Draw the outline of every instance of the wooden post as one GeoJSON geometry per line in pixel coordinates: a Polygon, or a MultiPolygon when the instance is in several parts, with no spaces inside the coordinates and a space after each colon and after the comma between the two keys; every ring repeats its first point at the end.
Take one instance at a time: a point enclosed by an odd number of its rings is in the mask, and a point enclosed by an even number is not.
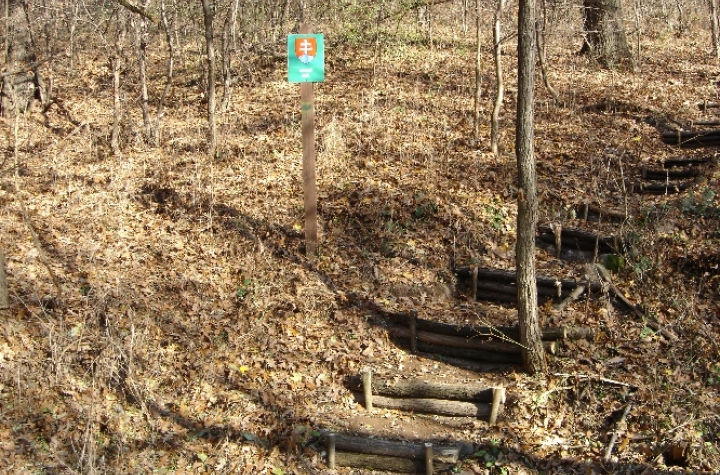
{"type": "Polygon", "coordinates": [[[408,323],[410,334],[410,348],[412,354],[417,354],[417,311],[412,310],[408,317],[408,323]]]}
{"type": "Polygon", "coordinates": [[[472,269],[472,289],[471,293],[473,302],[477,301],[477,296],[478,274],[478,268],[479,267],[475,266],[472,269]]]}
{"type": "Polygon", "coordinates": [[[424,456],[425,454],[425,461],[426,475],[433,475],[433,443],[425,443],[424,445],[425,451],[424,456]]]}
{"type": "MultiPolygon", "coordinates": [[[[316,255],[317,249],[317,198],[316,175],[315,142],[314,119],[314,94],[312,82],[301,82],[302,139],[303,155],[303,176],[304,200],[306,255],[312,257],[316,255]]],[[[300,29],[300,33],[305,34],[310,33],[310,25],[304,22],[300,29]]]]}
{"type": "Polygon", "coordinates": [[[493,388],[493,399],[490,416],[489,417],[489,424],[494,426],[497,422],[497,420],[500,410],[500,406],[505,403],[506,396],[505,395],[505,391],[506,391],[504,387],[493,388]]]}
{"type": "Polygon", "coordinates": [[[362,380],[364,397],[366,410],[372,411],[373,407],[372,394],[372,375],[370,369],[365,369],[362,373],[362,380]]]}
{"type": "Polygon", "coordinates": [[[335,469],[336,461],[336,433],[330,433],[327,437],[326,444],[327,442],[327,446],[328,468],[331,469],[335,469]]]}

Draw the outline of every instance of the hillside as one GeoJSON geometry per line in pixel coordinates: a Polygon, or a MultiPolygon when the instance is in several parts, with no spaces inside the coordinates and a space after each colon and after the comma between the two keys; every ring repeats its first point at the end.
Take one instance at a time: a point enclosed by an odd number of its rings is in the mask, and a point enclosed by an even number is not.
{"type": "MultiPolygon", "coordinates": [[[[680,192],[639,193],[643,172],[674,158],[717,158],[717,148],[685,149],[663,143],[660,134],[673,124],[719,119],[720,109],[699,110],[697,102],[718,100],[719,65],[708,54],[706,31],[688,30],[680,38],[662,33],[642,37],[642,58],[634,69],[606,70],[576,54],[578,42],[571,34],[547,47],[551,79],[562,98],[557,104],[537,80],[536,144],[541,223],[628,237],[613,282],[645,317],[639,317],[606,291],[579,299],[560,312],[545,304],[540,309],[543,324],[591,327],[596,333],[592,340],[562,343],[546,374],[529,378],[518,366],[485,373],[425,354],[412,355],[387,334],[387,315],[417,311],[419,318],[455,324],[514,325],[514,305],[472,299],[457,287],[454,265],[513,270],[516,212],[514,138],[515,39],[508,41],[504,60],[507,84],[499,158],[489,152],[487,123],[478,144],[471,138],[475,58],[472,32],[440,31],[431,46],[420,33],[399,29],[370,44],[329,39],[326,81],[315,86],[320,234],[319,256],[310,260],[304,253],[299,87],[287,82],[282,40],[268,56],[247,55],[229,110],[218,114],[219,150],[215,158],[206,154],[206,112],[198,60],[180,61],[161,127],[159,148],[144,142],[132,64],[125,72],[120,156],[111,152],[112,89],[107,57],[92,48],[79,52],[75,70],[62,60],[52,66],[55,102],[44,112],[37,104],[24,115],[0,120],[0,241],[6,262],[12,305],[0,313],[0,467],[7,473],[321,473],[327,468],[317,436],[323,429],[396,439],[463,443],[471,455],[457,468],[477,473],[713,473],[720,465],[720,342],[718,172],[712,160],[702,166],[702,178],[680,192]],[[356,402],[344,382],[366,368],[383,377],[506,386],[509,400],[498,426],[472,418],[434,417],[376,408],[370,415],[356,402]],[[615,210],[627,217],[618,221],[581,219],[584,204],[615,210]],[[632,404],[610,460],[602,461],[620,413],[632,404]]],[[[537,248],[537,273],[561,279],[585,280],[586,262],[537,248]]],[[[490,47],[484,55],[483,115],[491,116],[494,75],[490,47]]],[[[164,88],[160,51],[149,71],[152,99],[164,88]]],[[[332,474],[369,473],[341,467],[332,474]]],[[[187,59],[199,53],[187,44],[187,59]]]]}

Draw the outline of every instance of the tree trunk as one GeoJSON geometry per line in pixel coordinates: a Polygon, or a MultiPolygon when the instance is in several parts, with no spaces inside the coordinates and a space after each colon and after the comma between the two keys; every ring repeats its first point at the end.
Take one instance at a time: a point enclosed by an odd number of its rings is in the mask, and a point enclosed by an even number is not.
{"type": "Polygon", "coordinates": [[[476,44],[475,77],[474,111],[474,128],[473,137],[476,141],[479,140],[480,118],[481,84],[482,86],[481,69],[481,21],[482,17],[481,12],[481,5],[480,0],[476,0],[476,44]]]}
{"type": "MultiPolygon", "coordinates": [[[[171,24],[168,18],[164,0],[160,0],[160,14],[162,29],[164,33],[168,52],[168,60],[166,74],[166,82],[162,93],[158,101],[156,121],[155,129],[153,133],[153,140],[155,147],[159,147],[161,140],[161,122],[164,112],[165,101],[169,95],[171,90],[174,72],[175,50],[173,45],[171,24]]],[[[175,18],[173,16],[173,25],[175,18]]]]}
{"type": "Polygon", "coordinates": [[[708,0],[708,3],[710,11],[710,16],[713,54],[716,58],[720,59],[720,13],[718,10],[718,0],[708,0]]]}
{"type": "Polygon", "coordinates": [[[213,6],[209,0],[201,0],[203,11],[203,15],[205,31],[206,49],[206,53],[207,99],[208,102],[207,109],[209,129],[208,146],[208,151],[211,156],[215,155],[217,147],[215,111],[216,107],[215,88],[215,54],[214,43],[213,14],[213,6]]]}
{"type": "MultiPolygon", "coordinates": [[[[148,32],[148,20],[145,16],[140,16],[139,23],[136,28],[136,40],[138,51],[138,61],[141,96],[141,108],[143,120],[143,132],[144,138],[148,143],[152,141],[152,130],[149,111],[149,101],[147,81],[147,54],[148,32]]],[[[142,6],[146,11],[149,5],[149,0],[145,0],[142,6]]]]}
{"type": "Polygon", "coordinates": [[[33,51],[33,43],[26,11],[27,6],[23,0],[5,0],[4,4],[5,28],[4,60],[7,73],[2,78],[0,113],[4,116],[11,116],[18,112],[23,112],[28,108],[36,93],[36,75],[34,71],[38,68],[30,65],[37,60],[33,51]]]}
{"type": "Polygon", "coordinates": [[[5,267],[5,260],[2,248],[0,248],[0,309],[8,308],[9,304],[9,292],[6,274],[5,267]]]}
{"type": "Polygon", "coordinates": [[[516,142],[516,152],[519,178],[516,255],[518,298],[518,313],[521,344],[525,347],[522,351],[523,360],[526,371],[532,374],[546,371],[547,367],[541,336],[537,307],[537,292],[535,272],[535,232],[538,212],[536,168],[534,150],[534,82],[536,51],[535,36],[535,0],[520,0],[518,14],[518,88],[516,142]]]}
{"type": "MultiPolygon", "coordinates": [[[[491,405],[486,403],[422,398],[396,398],[373,395],[373,405],[378,407],[420,413],[457,417],[472,417],[486,419],[490,416],[491,405]]],[[[353,393],[358,404],[364,405],[364,394],[359,393],[353,393]]]]}
{"type": "Polygon", "coordinates": [[[605,66],[611,68],[623,63],[632,63],[632,56],[623,24],[624,19],[622,9],[621,0],[584,0],[584,19],[585,41],[581,50],[581,54],[589,55],[605,66]]]}
{"type": "Polygon", "coordinates": [[[121,152],[120,141],[120,134],[122,110],[121,95],[121,65],[123,53],[123,46],[125,31],[126,19],[124,11],[118,10],[116,25],[115,50],[112,58],[113,82],[113,123],[111,135],[111,150],[115,156],[119,156],[121,152]]]}
{"type": "Polygon", "coordinates": [[[494,54],[496,77],[496,93],[491,121],[491,151],[499,159],[499,119],[500,111],[504,97],[504,85],[502,67],[502,48],[501,25],[501,18],[505,5],[505,0],[497,0],[497,7],[495,12],[494,21],[493,36],[494,54]]]}

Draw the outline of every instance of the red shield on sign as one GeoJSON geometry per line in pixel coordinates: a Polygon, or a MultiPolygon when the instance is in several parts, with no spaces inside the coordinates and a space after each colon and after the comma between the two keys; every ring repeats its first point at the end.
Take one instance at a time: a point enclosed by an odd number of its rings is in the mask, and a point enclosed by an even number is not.
{"type": "Polygon", "coordinates": [[[317,56],[317,42],[315,37],[311,37],[309,38],[297,38],[295,41],[295,54],[298,59],[302,62],[307,64],[308,63],[317,56]]]}

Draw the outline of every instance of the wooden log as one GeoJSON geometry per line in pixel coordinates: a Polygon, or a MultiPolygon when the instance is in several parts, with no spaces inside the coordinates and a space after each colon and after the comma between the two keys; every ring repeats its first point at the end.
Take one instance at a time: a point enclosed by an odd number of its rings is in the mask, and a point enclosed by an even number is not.
{"type": "MultiPolygon", "coordinates": [[[[384,471],[406,473],[425,473],[425,464],[424,460],[416,460],[397,457],[343,452],[337,452],[336,457],[337,465],[346,467],[370,470],[384,471]]],[[[455,464],[439,463],[435,463],[435,469],[438,471],[444,471],[451,470],[455,464]]]]}
{"type": "Polygon", "coordinates": [[[362,373],[361,377],[362,381],[363,391],[364,395],[365,407],[367,411],[372,411],[373,407],[372,384],[372,375],[371,370],[365,369],[362,373]]]}
{"type": "Polygon", "coordinates": [[[643,180],[667,180],[681,178],[694,178],[701,174],[698,169],[693,169],[693,168],[681,170],[676,170],[669,168],[659,169],[651,169],[643,167],[641,172],[643,180]]]}
{"type": "MultiPolygon", "coordinates": [[[[473,417],[483,419],[487,419],[491,412],[491,405],[484,403],[435,399],[413,398],[394,398],[382,396],[374,396],[374,406],[409,412],[458,417],[473,417]]],[[[353,393],[358,403],[362,405],[364,398],[362,393],[353,393]]]]}
{"type": "MultiPolygon", "coordinates": [[[[500,283],[483,281],[479,281],[477,284],[476,296],[478,291],[479,292],[492,295],[497,294],[505,294],[516,298],[517,292],[517,286],[514,284],[500,283]]],[[[548,287],[538,286],[537,295],[546,297],[557,298],[557,286],[555,289],[548,287]]],[[[569,296],[570,291],[563,292],[569,296]]]]}
{"type": "MultiPolygon", "coordinates": [[[[606,236],[576,228],[571,228],[567,227],[562,229],[561,238],[563,246],[571,246],[578,249],[591,250],[595,249],[596,243],[600,246],[599,251],[602,253],[617,251],[624,241],[623,237],[613,236],[606,236]]],[[[544,235],[548,235],[553,236],[551,240],[548,238],[547,242],[555,243],[555,238],[554,233],[551,227],[540,225],[537,230],[544,235]]]]}
{"type": "Polygon", "coordinates": [[[670,145],[677,145],[683,148],[693,148],[711,146],[716,146],[720,144],[720,129],[712,129],[714,130],[698,131],[677,131],[664,132],[662,135],[663,142],[670,145]]]}
{"type": "Polygon", "coordinates": [[[604,219],[615,221],[623,221],[632,217],[622,212],[615,210],[605,208],[598,206],[586,203],[575,206],[575,212],[578,217],[586,221],[600,221],[604,219]]]}
{"type": "MultiPolygon", "coordinates": [[[[470,383],[458,383],[430,382],[413,379],[401,379],[397,380],[380,378],[374,378],[372,389],[374,394],[393,397],[427,398],[434,399],[460,400],[489,403],[493,402],[493,390],[482,385],[470,383]]],[[[360,391],[362,386],[360,377],[356,376],[347,379],[346,386],[353,391],[360,391]]]]}
{"type": "Polygon", "coordinates": [[[696,185],[696,181],[691,181],[679,182],[657,183],[648,184],[644,183],[633,183],[630,187],[631,192],[645,194],[651,194],[660,195],[676,193],[680,193],[696,185]]]}
{"type": "Polygon", "coordinates": [[[707,111],[708,108],[720,108],[720,102],[703,101],[697,104],[699,109],[703,111],[707,111]]]}
{"type": "Polygon", "coordinates": [[[707,164],[714,163],[714,157],[710,156],[704,156],[706,157],[684,158],[678,158],[668,159],[663,162],[662,163],[663,168],[674,168],[707,164]]]}
{"type": "MultiPolygon", "coordinates": [[[[568,248],[574,250],[589,251],[594,253],[596,246],[596,242],[594,238],[592,240],[569,236],[562,236],[561,240],[563,248],[568,248]]],[[[622,242],[618,241],[614,243],[601,240],[597,242],[598,252],[602,254],[612,253],[616,253],[622,242]]],[[[542,241],[549,244],[555,244],[555,238],[553,234],[545,232],[538,235],[537,237],[542,241]]],[[[569,294],[571,290],[565,289],[565,291],[569,294]]]]}
{"type": "MultiPolygon", "coordinates": [[[[492,352],[508,353],[517,354],[521,353],[521,346],[516,342],[508,340],[483,340],[476,338],[471,339],[440,334],[423,331],[417,331],[417,339],[423,342],[438,345],[442,345],[457,348],[464,348],[492,352]]],[[[410,331],[403,327],[392,327],[387,330],[392,335],[410,339],[410,331]]],[[[558,344],[554,341],[543,341],[543,345],[548,352],[552,354],[556,354],[558,344]]]]}
{"type": "MultiPolygon", "coordinates": [[[[461,348],[455,348],[446,346],[431,344],[419,340],[418,345],[419,351],[435,355],[439,355],[463,359],[492,363],[513,364],[519,364],[523,362],[520,354],[512,353],[501,353],[477,350],[461,348]]],[[[400,337],[399,342],[403,346],[408,346],[408,340],[400,337]]]]}
{"type": "MultiPolygon", "coordinates": [[[[519,326],[501,326],[465,325],[457,325],[444,323],[418,318],[416,327],[420,330],[452,336],[467,338],[472,338],[493,336],[503,338],[508,338],[516,341],[520,340],[519,326]]],[[[593,338],[595,333],[592,329],[585,327],[550,327],[546,326],[541,328],[543,340],[557,340],[568,339],[573,340],[593,338]]],[[[391,314],[389,313],[384,315],[397,324],[402,326],[407,325],[407,321],[408,315],[403,313],[391,314]]]]}
{"type": "MultiPolygon", "coordinates": [[[[391,441],[347,434],[335,434],[335,443],[336,451],[354,452],[366,454],[392,456],[410,459],[423,460],[425,456],[424,444],[401,441],[391,441]]],[[[460,453],[460,446],[441,445],[433,446],[433,460],[440,462],[455,464],[459,459],[460,453]]],[[[325,435],[326,439],[329,434],[325,435]]]]}
{"type": "MultiPolygon", "coordinates": [[[[516,283],[516,272],[506,270],[483,268],[478,268],[478,279],[493,282],[516,283]]],[[[555,288],[558,281],[559,281],[563,291],[571,292],[579,283],[587,286],[587,282],[578,282],[573,279],[557,279],[549,276],[537,275],[536,280],[539,286],[555,288]]],[[[472,267],[459,267],[455,269],[455,273],[459,278],[467,281],[472,278],[472,267]]],[[[594,292],[600,290],[599,286],[595,285],[591,287],[594,292]]]]}

